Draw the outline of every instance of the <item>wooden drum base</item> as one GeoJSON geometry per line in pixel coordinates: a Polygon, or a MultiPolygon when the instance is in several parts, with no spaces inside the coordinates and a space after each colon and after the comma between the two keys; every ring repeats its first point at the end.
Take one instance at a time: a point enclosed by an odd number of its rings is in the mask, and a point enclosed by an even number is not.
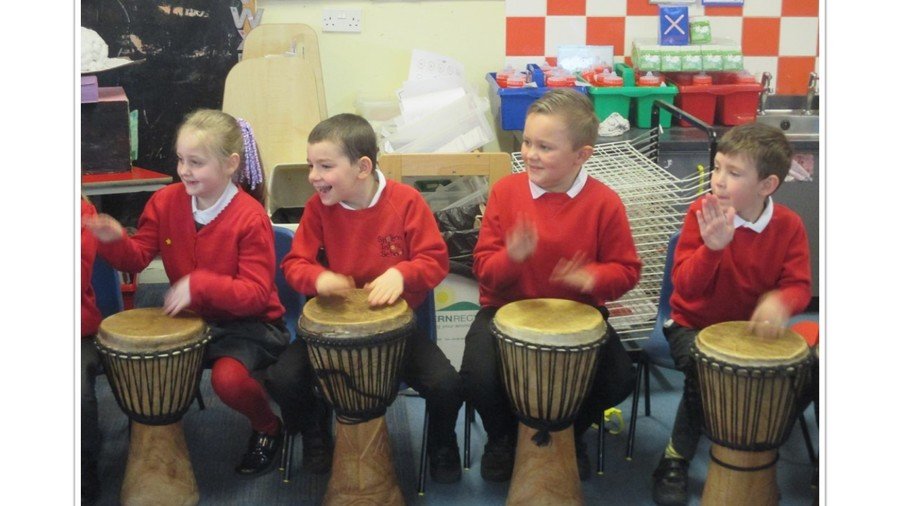
{"type": "MultiPolygon", "coordinates": [[[[714,505],[745,506],[766,506],[778,504],[778,491],[775,465],[756,471],[740,471],[729,469],[710,459],[707,478],[701,500],[701,505],[710,506],[714,505]]],[[[777,456],[777,450],[757,452],[739,451],[712,444],[711,453],[720,461],[739,468],[751,468],[763,466],[773,461],[777,456]]]]}
{"type": "Polygon", "coordinates": [[[506,504],[511,505],[557,506],[570,505],[580,505],[584,503],[575,455],[574,434],[572,426],[560,432],[551,432],[549,444],[540,448],[530,440],[537,431],[520,423],[519,428],[515,462],[506,504]]]}
{"type": "Polygon", "coordinates": [[[196,505],[199,500],[199,494],[185,439],[181,421],[169,425],[159,426],[146,425],[132,421],[129,453],[121,493],[122,504],[127,506],[162,505],[196,505]]]}
{"type": "Polygon", "coordinates": [[[384,416],[363,423],[350,425],[339,422],[336,427],[335,446],[333,457],[332,472],[323,501],[323,505],[353,505],[392,506],[405,504],[402,493],[398,485],[391,455],[391,448],[384,416]]]}

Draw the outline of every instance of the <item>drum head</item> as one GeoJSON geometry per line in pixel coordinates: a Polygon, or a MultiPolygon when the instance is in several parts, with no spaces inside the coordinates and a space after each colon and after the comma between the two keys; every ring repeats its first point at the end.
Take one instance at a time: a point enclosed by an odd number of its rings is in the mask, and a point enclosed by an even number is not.
{"type": "Polygon", "coordinates": [[[807,357],[809,353],[809,348],[804,338],[789,329],[785,329],[784,336],[772,339],[759,337],[751,333],[748,328],[749,322],[743,321],[732,321],[712,325],[699,332],[696,343],[698,351],[714,359],[738,366],[753,367],[766,367],[793,364],[807,357]]]}
{"type": "Polygon", "coordinates": [[[361,289],[354,289],[345,296],[324,297],[320,296],[314,297],[305,304],[299,324],[302,329],[315,334],[328,337],[358,337],[375,335],[403,328],[413,320],[413,313],[404,299],[400,298],[392,305],[372,308],[368,303],[368,291],[361,289]]]}
{"type": "Polygon", "coordinates": [[[505,335],[530,344],[560,347],[588,345],[602,339],[606,333],[606,323],[600,311],[589,305],[565,299],[527,299],[506,304],[498,310],[494,317],[494,323],[498,330],[505,335]]]}
{"type": "Polygon", "coordinates": [[[206,326],[201,318],[192,313],[183,311],[174,317],[166,316],[161,308],[139,308],[117,313],[106,318],[101,323],[96,338],[99,344],[114,350],[131,353],[150,353],[180,348],[193,344],[200,340],[205,332],[206,326]]]}

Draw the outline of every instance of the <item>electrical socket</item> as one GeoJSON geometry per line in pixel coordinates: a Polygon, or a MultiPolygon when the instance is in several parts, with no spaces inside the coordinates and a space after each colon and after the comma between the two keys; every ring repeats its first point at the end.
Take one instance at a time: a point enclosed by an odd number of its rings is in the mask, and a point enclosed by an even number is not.
{"type": "Polygon", "coordinates": [[[322,28],[323,32],[346,32],[361,33],[361,27],[362,9],[323,9],[322,24],[322,28]]]}

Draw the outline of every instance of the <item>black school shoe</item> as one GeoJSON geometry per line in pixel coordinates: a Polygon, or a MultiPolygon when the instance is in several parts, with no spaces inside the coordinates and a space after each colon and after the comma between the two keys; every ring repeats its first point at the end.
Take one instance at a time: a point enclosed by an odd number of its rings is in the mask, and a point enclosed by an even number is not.
{"type": "Polygon", "coordinates": [[[688,501],[687,482],[688,462],[683,459],[667,458],[663,457],[660,461],[656,469],[653,474],[653,499],[656,504],[663,506],[675,506],[686,505],[688,501]]]}
{"type": "Polygon", "coordinates": [[[490,438],[484,448],[484,452],[481,459],[481,475],[484,480],[494,482],[504,482],[510,480],[514,466],[516,437],[515,433],[503,436],[496,438],[490,438]]]}
{"type": "Polygon", "coordinates": [[[580,481],[587,481],[591,475],[591,465],[587,450],[587,444],[581,439],[576,437],[575,444],[576,456],[576,460],[578,471],[580,481]]]}
{"type": "Polygon", "coordinates": [[[243,457],[241,462],[236,469],[237,474],[243,477],[256,477],[267,473],[275,468],[275,464],[284,438],[283,431],[279,430],[277,435],[269,435],[263,432],[253,431],[249,439],[247,452],[243,457]]]}
{"type": "Polygon", "coordinates": [[[81,503],[84,505],[94,504],[100,497],[100,483],[97,462],[82,460],[81,477],[81,503]]]}
{"type": "Polygon", "coordinates": [[[328,473],[331,469],[334,444],[330,434],[326,433],[319,435],[302,436],[302,442],[303,446],[302,455],[302,466],[303,470],[310,473],[319,475],[328,473]]]}
{"type": "Polygon", "coordinates": [[[429,450],[429,468],[431,477],[434,482],[444,484],[455,483],[461,481],[461,463],[458,446],[455,442],[451,445],[435,446],[429,450]]]}

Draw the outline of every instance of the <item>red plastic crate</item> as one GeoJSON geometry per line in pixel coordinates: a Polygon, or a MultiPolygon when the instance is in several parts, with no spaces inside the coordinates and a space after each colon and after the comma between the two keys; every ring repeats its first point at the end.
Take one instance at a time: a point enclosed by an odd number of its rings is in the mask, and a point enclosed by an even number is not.
{"type": "MultiPolygon", "coordinates": [[[[675,105],[708,124],[715,124],[731,126],[755,121],[759,97],[762,87],[759,83],[737,83],[738,74],[731,72],[710,73],[714,83],[707,85],[693,85],[691,73],[668,73],[668,78],[678,86],[679,93],[675,97],[675,105]]],[[[680,126],[690,126],[686,121],[679,120],[680,126]]]]}

